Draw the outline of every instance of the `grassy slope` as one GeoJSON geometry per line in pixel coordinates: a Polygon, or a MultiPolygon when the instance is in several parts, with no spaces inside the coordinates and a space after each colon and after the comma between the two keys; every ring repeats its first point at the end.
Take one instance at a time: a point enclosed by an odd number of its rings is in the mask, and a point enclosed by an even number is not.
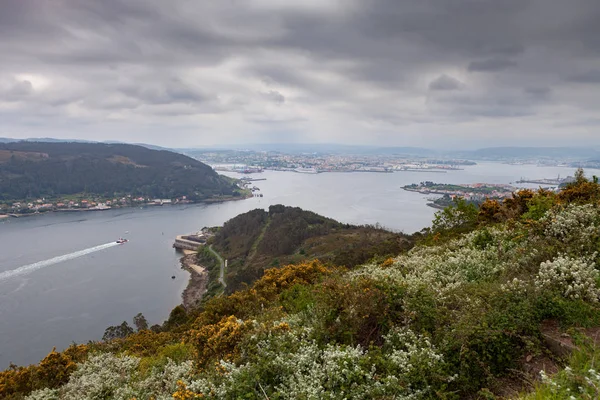
{"type": "MultiPolygon", "coordinates": [[[[410,237],[371,227],[362,227],[347,225],[298,208],[279,206],[271,206],[268,212],[263,210],[254,210],[236,217],[226,223],[212,241],[215,250],[228,260],[228,269],[226,277],[229,293],[241,288],[244,284],[250,284],[263,275],[265,268],[274,267],[316,259],[348,267],[353,267],[367,261],[375,256],[389,256],[408,248],[413,244],[410,237]]],[[[200,259],[212,264],[211,260],[200,259]]]]}
{"type": "MultiPolygon", "coordinates": [[[[484,203],[474,219],[455,218],[456,210],[414,249],[383,261],[375,261],[351,270],[315,263],[304,263],[269,270],[248,289],[212,299],[188,315],[178,307],[162,328],[134,334],[108,343],[98,343],[51,354],[39,365],[0,374],[0,396],[16,400],[33,389],[52,388],[34,399],[66,398],[73,393],[86,400],[101,392],[104,398],[114,398],[117,392],[140,398],[170,396],[180,399],[210,398],[435,398],[452,399],[467,398],[588,399],[599,398],[598,343],[593,341],[600,328],[598,249],[600,245],[600,186],[583,180],[560,194],[522,192],[504,203],[484,203]],[[545,340],[550,325],[561,342],[568,339],[579,349],[566,358],[550,351],[545,340]],[[559,373],[545,380],[539,380],[543,368],[550,374],[561,368],[559,373]],[[112,378],[96,379],[99,371],[112,378]]],[[[265,223],[264,214],[252,214],[253,221],[265,223]]],[[[260,235],[260,228],[248,243],[249,250],[260,235]]]]}

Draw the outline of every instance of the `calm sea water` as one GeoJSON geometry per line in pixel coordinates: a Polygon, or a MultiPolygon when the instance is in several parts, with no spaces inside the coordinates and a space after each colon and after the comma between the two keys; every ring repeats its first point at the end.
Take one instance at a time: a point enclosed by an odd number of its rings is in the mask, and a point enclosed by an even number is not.
{"type": "Polygon", "coordinates": [[[188,273],[180,269],[179,256],[171,247],[175,235],[196,231],[205,226],[220,225],[234,216],[255,208],[266,208],[272,204],[298,206],[347,223],[360,224],[381,224],[389,228],[410,233],[429,225],[435,210],[427,206],[423,195],[402,190],[401,186],[426,180],[444,183],[511,183],[522,177],[533,179],[572,175],[573,169],[486,163],[447,173],[397,172],[392,174],[372,173],[345,173],[305,174],[286,172],[267,172],[253,176],[268,179],[256,183],[264,197],[220,204],[117,210],[88,213],[56,213],[24,218],[3,220],[0,224],[0,368],[6,368],[10,363],[25,364],[36,362],[54,347],[61,349],[73,342],[80,343],[101,338],[105,328],[130,319],[141,311],[151,324],[162,322],[181,300],[181,293],[187,283],[188,273]],[[130,238],[129,244],[117,245],[114,241],[121,236],[130,238]]]}

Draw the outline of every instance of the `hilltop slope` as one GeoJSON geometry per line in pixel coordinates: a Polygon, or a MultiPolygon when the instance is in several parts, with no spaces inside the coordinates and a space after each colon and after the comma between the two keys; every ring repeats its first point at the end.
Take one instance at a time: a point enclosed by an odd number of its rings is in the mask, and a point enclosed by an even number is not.
{"type": "Polygon", "coordinates": [[[220,176],[207,165],[186,156],[168,151],[157,151],[134,145],[121,144],[75,143],[19,142],[0,144],[0,200],[18,200],[30,198],[51,197],[83,193],[110,196],[122,194],[166,198],[172,198],[185,195],[194,200],[202,200],[213,196],[232,195],[237,194],[236,187],[229,178],[220,176]]]}
{"type": "MultiPolygon", "coordinates": [[[[228,268],[226,272],[227,292],[231,293],[246,284],[251,284],[262,276],[265,269],[315,259],[341,266],[352,267],[366,262],[375,256],[383,257],[396,254],[411,247],[413,240],[411,236],[395,233],[370,226],[358,226],[340,223],[334,220],[299,208],[280,205],[273,205],[268,210],[256,209],[237,216],[224,224],[209,243],[223,258],[228,259],[228,268]]],[[[208,252],[200,252],[201,264],[214,268],[216,260],[208,252]]]]}

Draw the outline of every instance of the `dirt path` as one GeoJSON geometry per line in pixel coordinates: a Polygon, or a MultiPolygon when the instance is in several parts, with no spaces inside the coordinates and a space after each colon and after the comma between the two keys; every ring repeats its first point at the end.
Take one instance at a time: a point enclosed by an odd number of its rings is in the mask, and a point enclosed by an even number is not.
{"type": "Polygon", "coordinates": [[[211,253],[217,257],[220,263],[220,272],[218,280],[225,289],[227,286],[224,279],[225,265],[223,258],[215,251],[213,249],[211,244],[208,249],[211,253]]]}

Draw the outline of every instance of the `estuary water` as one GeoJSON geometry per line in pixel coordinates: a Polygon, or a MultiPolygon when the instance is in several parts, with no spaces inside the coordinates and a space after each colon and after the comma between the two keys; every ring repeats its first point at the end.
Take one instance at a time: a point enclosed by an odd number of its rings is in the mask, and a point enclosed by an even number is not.
{"type": "MultiPolygon", "coordinates": [[[[74,213],[55,213],[29,217],[0,220],[0,370],[12,362],[21,365],[37,362],[55,346],[59,351],[73,342],[82,343],[101,338],[106,327],[127,320],[130,324],[134,315],[142,311],[150,324],[160,323],[168,317],[170,310],[181,302],[181,295],[190,275],[179,267],[179,256],[171,246],[176,235],[198,231],[203,227],[219,225],[241,213],[275,204],[301,207],[346,223],[361,224],[380,224],[390,229],[411,233],[429,225],[436,210],[426,206],[426,196],[402,190],[401,186],[428,180],[441,183],[511,183],[523,177],[534,179],[573,175],[574,170],[570,168],[484,163],[447,173],[419,172],[372,173],[337,173],[307,174],[269,171],[250,176],[267,180],[254,182],[264,196],[220,204],[176,206],[74,213]],[[126,237],[130,242],[120,245],[114,242],[120,237],[126,237]]],[[[226,173],[230,176],[240,177],[234,173],[226,173]]]]}

